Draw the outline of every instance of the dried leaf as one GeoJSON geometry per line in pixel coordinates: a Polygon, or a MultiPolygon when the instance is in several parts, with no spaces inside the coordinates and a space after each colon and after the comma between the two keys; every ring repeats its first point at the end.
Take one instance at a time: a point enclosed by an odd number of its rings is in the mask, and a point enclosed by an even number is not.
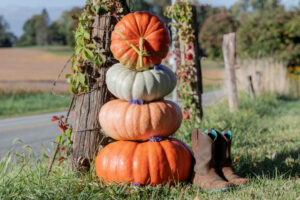
{"type": "Polygon", "coordinates": [[[60,119],[56,116],[53,116],[51,119],[52,122],[59,120],[60,119]]]}

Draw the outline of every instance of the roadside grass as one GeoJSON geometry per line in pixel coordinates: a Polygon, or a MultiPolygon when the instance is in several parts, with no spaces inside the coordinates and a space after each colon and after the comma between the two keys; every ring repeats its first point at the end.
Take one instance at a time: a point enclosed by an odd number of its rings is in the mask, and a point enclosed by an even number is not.
{"type": "Polygon", "coordinates": [[[50,45],[48,46],[35,46],[23,47],[21,48],[28,49],[35,49],[44,51],[58,55],[69,56],[71,56],[72,55],[74,50],[73,49],[72,47],[60,45],[50,45]]]}
{"type": "Polygon", "coordinates": [[[252,179],[248,187],[235,189],[227,192],[207,193],[195,186],[185,183],[173,186],[139,187],[117,184],[111,184],[105,185],[100,182],[92,169],[88,174],[79,174],[68,170],[65,162],[59,168],[56,163],[49,178],[46,178],[48,159],[47,155],[43,158],[39,159],[28,149],[17,156],[10,154],[0,162],[0,199],[156,199],[198,199],[233,199],[300,199],[300,193],[300,101],[274,95],[265,95],[252,100],[244,94],[240,94],[240,111],[230,113],[225,102],[204,109],[205,118],[201,124],[185,121],[175,136],[190,145],[190,137],[192,128],[197,127],[204,129],[213,127],[220,130],[229,129],[233,132],[232,156],[238,173],[252,179]]]}
{"type": "Polygon", "coordinates": [[[50,112],[61,111],[65,110],[68,106],[70,99],[70,94],[63,94],[60,96],[56,96],[50,93],[36,92],[20,92],[22,91],[14,92],[8,92],[0,91],[0,118],[28,115],[31,114],[36,114],[50,112]]]}

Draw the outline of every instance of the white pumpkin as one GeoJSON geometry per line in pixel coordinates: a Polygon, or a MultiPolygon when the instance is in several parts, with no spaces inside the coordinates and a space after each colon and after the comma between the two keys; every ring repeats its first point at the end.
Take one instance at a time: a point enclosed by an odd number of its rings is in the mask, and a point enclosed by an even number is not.
{"type": "Polygon", "coordinates": [[[144,71],[140,71],[132,70],[126,68],[121,64],[119,63],[114,65],[107,71],[106,78],[106,83],[109,90],[112,94],[121,99],[127,100],[138,99],[138,100],[151,101],[160,99],[167,95],[175,88],[177,80],[175,74],[168,68],[162,65],[157,66],[153,69],[144,71]]]}

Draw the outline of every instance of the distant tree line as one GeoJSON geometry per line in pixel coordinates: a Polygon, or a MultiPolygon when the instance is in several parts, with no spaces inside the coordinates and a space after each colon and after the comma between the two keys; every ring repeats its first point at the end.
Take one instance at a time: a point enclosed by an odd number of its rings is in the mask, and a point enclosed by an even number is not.
{"type": "Polygon", "coordinates": [[[266,57],[273,57],[282,60],[288,61],[293,58],[300,65],[300,10],[299,6],[292,9],[288,10],[281,4],[280,0],[238,0],[230,9],[222,8],[213,8],[209,6],[205,7],[211,13],[200,26],[199,39],[200,46],[206,51],[208,57],[214,59],[223,59],[221,48],[222,42],[222,35],[231,32],[237,32],[237,52],[240,58],[247,57],[257,58],[266,57]]]}
{"type": "Polygon", "coordinates": [[[16,40],[16,36],[13,33],[9,32],[8,31],[9,26],[7,22],[5,20],[3,16],[0,16],[0,47],[12,47],[15,40],[16,40]]]}
{"type": "MultiPolygon", "coordinates": [[[[254,57],[256,58],[270,56],[286,60],[293,58],[300,64],[300,10],[299,6],[292,9],[288,10],[281,4],[280,0],[240,0],[228,9],[224,7],[215,7],[205,4],[201,4],[196,1],[191,1],[196,5],[199,28],[199,42],[201,47],[207,56],[212,59],[222,59],[223,55],[221,49],[223,34],[231,32],[237,32],[237,52],[240,57],[254,57]]],[[[60,18],[54,22],[50,22],[47,11],[44,9],[40,15],[35,15],[26,21],[23,27],[24,33],[17,41],[13,34],[7,31],[8,25],[0,15],[0,46],[12,46],[13,43],[18,46],[47,45],[63,45],[74,46],[74,33],[77,23],[76,16],[80,15],[82,8],[74,8],[69,11],[63,12],[60,18]]],[[[171,0],[126,0],[132,12],[137,11],[146,10],[159,15],[167,24],[170,20],[163,15],[165,7],[171,4],[171,0]]]]}
{"type": "Polygon", "coordinates": [[[51,45],[63,45],[74,46],[75,43],[73,34],[75,30],[76,24],[77,22],[73,18],[79,15],[82,9],[78,8],[73,8],[72,10],[63,12],[59,19],[51,23],[46,9],[43,9],[42,14],[32,16],[31,18],[27,20],[23,26],[23,30],[24,32],[22,36],[16,41],[16,46],[32,46],[36,45],[40,46],[51,45]]]}

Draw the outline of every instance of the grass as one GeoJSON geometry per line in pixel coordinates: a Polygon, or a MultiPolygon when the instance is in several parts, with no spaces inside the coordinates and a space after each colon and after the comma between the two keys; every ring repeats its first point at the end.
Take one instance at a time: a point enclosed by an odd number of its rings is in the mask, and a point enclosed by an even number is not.
{"type": "Polygon", "coordinates": [[[19,116],[25,115],[42,113],[60,111],[65,110],[69,103],[70,99],[70,95],[62,95],[66,97],[63,97],[54,95],[50,93],[34,92],[6,92],[0,91],[0,118],[19,116]]]}
{"type": "Polygon", "coordinates": [[[206,193],[197,187],[186,183],[178,184],[173,187],[166,186],[146,187],[139,187],[116,184],[105,185],[99,182],[92,169],[88,174],[79,174],[67,170],[66,162],[59,168],[56,163],[50,178],[46,178],[48,156],[34,161],[27,158],[34,157],[29,147],[16,158],[11,153],[0,162],[0,199],[296,199],[300,197],[300,125],[300,101],[274,95],[265,95],[252,100],[242,94],[240,98],[240,110],[233,113],[229,112],[226,102],[204,109],[205,118],[200,125],[185,121],[175,136],[190,145],[190,135],[193,127],[204,129],[213,127],[222,130],[227,128],[233,131],[232,155],[238,173],[253,180],[248,187],[236,189],[228,192],[206,193]]]}
{"type": "Polygon", "coordinates": [[[44,51],[58,55],[69,56],[71,56],[73,53],[73,48],[68,46],[56,45],[51,45],[49,46],[34,46],[24,47],[24,49],[35,49],[44,51]]]}
{"type": "Polygon", "coordinates": [[[224,69],[224,65],[223,61],[221,61],[211,60],[206,58],[202,58],[201,61],[201,67],[204,69],[224,69]]]}

